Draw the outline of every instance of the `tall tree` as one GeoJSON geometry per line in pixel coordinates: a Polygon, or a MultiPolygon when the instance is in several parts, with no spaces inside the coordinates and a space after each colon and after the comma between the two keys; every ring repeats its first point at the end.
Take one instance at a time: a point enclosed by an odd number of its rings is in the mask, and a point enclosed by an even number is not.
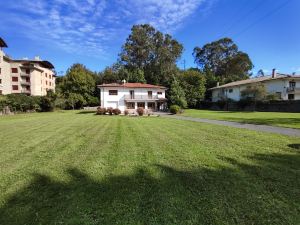
{"type": "MultiPolygon", "coordinates": [[[[193,53],[195,61],[203,72],[208,72],[215,77],[211,77],[209,78],[215,82],[208,81],[208,84],[215,86],[217,81],[223,84],[234,81],[246,79],[249,77],[249,71],[254,67],[249,57],[245,52],[239,51],[238,46],[229,38],[225,38],[206,44],[202,47],[195,47],[193,53]]],[[[209,88],[213,86],[206,86],[209,88]]]]}
{"type": "Polygon", "coordinates": [[[80,64],[73,64],[67,71],[66,75],[64,76],[62,80],[57,87],[58,93],[62,93],[63,97],[67,100],[67,105],[74,107],[80,107],[91,102],[94,104],[95,100],[93,96],[95,95],[96,85],[95,77],[96,77],[95,73],[87,69],[84,65],[80,64]]]}
{"type": "Polygon", "coordinates": [[[180,106],[181,108],[185,108],[187,107],[187,103],[184,90],[180,84],[180,82],[176,79],[174,78],[172,83],[171,86],[170,90],[169,95],[168,97],[171,104],[180,106]]]}
{"type": "Polygon", "coordinates": [[[193,69],[191,69],[181,72],[180,78],[181,80],[181,84],[183,87],[185,93],[185,97],[187,102],[188,107],[195,108],[201,100],[203,100],[205,92],[205,78],[204,74],[197,70],[193,69]]]}
{"type": "Polygon", "coordinates": [[[169,85],[171,82],[176,70],[176,62],[181,55],[183,50],[183,46],[169,35],[168,34],[164,34],[157,30],[153,27],[148,24],[141,25],[134,25],[131,30],[131,34],[130,34],[122,48],[120,55],[120,61],[125,67],[129,72],[138,70],[142,70],[145,78],[146,82],[156,84],[169,85]]]}

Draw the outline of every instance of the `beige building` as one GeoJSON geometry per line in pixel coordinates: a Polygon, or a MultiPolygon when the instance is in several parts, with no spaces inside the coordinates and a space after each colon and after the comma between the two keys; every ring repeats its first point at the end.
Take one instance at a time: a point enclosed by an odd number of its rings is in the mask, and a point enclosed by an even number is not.
{"type": "Polygon", "coordinates": [[[50,62],[42,60],[38,57],[32,60],[25,59],[17,60],[12,59],[4,53],[3,48],[8,47],[4,40],[0,38],[0,94],[7,95],[5,94],[19,93],[23,93],[28,95],[41,96],[46,95],[48,90],[52,90],[55,91],[55,77],[54,66],[50,62]]]}

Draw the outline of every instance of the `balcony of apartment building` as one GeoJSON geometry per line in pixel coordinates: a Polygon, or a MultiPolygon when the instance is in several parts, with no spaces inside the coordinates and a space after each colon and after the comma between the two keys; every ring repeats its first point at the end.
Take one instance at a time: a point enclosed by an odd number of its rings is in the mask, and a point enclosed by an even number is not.
{"type": "Polygon", "coordinates": [[[293,87],[289,87],[286,89],[287,93],[292,94],[296,94],[300,93],[300,87],[292,86],[293,87]]]}
{"type": "Polygon", "coordinates": [[[20,84],[23,86],[30,86],[30,80],[27,76],[26,79],[23,79],[23,77],[20,81],[20,84]]]}

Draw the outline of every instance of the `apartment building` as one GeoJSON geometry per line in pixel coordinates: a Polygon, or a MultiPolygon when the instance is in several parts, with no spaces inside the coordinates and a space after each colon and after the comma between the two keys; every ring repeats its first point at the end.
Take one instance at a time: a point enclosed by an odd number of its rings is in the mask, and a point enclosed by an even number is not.
{"type": "Polygon", "coordinates": [[[55,77],[54,66],[49,62],[36,57],[33,60],[27,59],[14,60],[4,53],[3,49],[8,47],[4,40],[0,37],[0,94],[7,95],[5,94],[23,93],[28,95],[41,96],[46,95],[48,90],[52,90],[55,91],[55,77]]]}

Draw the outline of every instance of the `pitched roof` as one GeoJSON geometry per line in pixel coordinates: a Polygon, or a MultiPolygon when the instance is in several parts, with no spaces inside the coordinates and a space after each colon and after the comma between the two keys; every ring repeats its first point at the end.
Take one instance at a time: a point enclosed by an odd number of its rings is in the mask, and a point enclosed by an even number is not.
{"type": "Polygon", "coordinates": [[[166,87],[162,86],[149,84],[139,83],[120,83],[122,84],[118,83],[108,83],[110,84],[106,84],[98,85],[98,87],[117,87],[134,88],[153,88],[162,89],[166,89],[166,87]]]}
{"type": "Polygon", "coordinates": [[[8,47],[4,40],[0,37],[0,47],[8,47]]]}
{"type": "Polygon", "coordinates": [[[249,84],[254,83],[263,82],[273,80],[288,78],[293,78],[300,79],[300,75],[291,75],[281,74],[277,74],[276,77],[273,78],[272,76],[267,76],[255,78],[251,78],[246,80],[237,81],[229,83],[219,86],[208,89],[211,90],[223,88],[236,86],[249,84]]]}

